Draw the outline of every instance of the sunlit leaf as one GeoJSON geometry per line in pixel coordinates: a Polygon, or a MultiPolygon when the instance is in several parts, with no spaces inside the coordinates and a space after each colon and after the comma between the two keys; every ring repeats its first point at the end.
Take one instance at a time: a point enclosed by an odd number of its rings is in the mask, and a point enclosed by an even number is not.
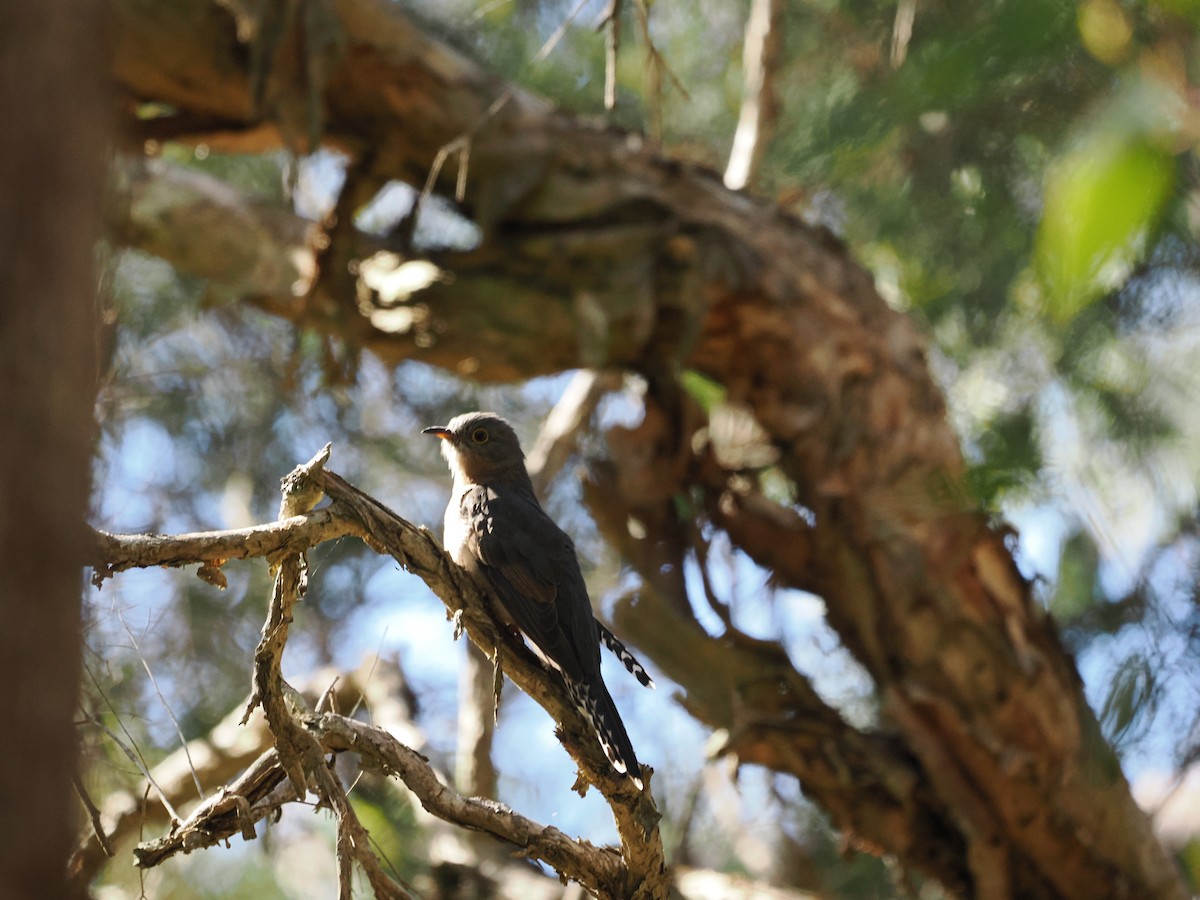
{"type": "Polygon", "coordinates": [[[1156,227],[1175,184],[1175,162],[1168,152],[1145,139],[1121,137],[1102,132],[1085,141],[1053,166],[1047,180],[1044,211],[1037,238],[1036,265],[1046,288],[1047,312],[1061,324],[1069,321],[1104,292],[1120,283],[1142,251],[1145,237],[1156,227]]]}
{"type": "Polygon", "coordinates": [[[1080,35],[1085,47],[1099,60],[1110,65],[1118,64],[1127,57],[1131,46],[1132,28],[1127,16],[1114,0],[1085,0],[1079,7],[1078,20],[1080,35]]]}
{"type": "Polygon", "coordinates": [[[685,391],[695,399],[705,411],[711,413],[714,408],[725,399],[726,391],[722,385],[694,370],[685,370],[680,376],[680,382],[685,391]]]}

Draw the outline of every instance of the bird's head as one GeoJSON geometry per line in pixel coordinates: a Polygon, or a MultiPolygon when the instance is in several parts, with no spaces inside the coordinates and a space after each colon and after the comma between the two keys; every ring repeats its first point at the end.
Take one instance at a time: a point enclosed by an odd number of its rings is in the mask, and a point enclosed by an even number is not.
{"type": "Polygon", "coordinates": [[[434,435],[442,440],[442,451],[457,481],[481,484],[494,481],[523,482],[528,480],[523,454],[516,434],[508,422],[493,413],[485,412],[472,412],[457,416],[444,426],[427,427],[423,433],[434,435]]]}

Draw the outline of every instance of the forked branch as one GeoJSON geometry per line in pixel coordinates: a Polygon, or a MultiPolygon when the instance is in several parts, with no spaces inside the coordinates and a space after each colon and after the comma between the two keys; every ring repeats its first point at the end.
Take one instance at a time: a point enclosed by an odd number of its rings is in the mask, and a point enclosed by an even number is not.
{"type": "Polygon", "coordinates": [[[433,815],[466,828],[488,832],[517,846],[522,854],[540,860],[602,897],[666,897],[668,885],[656,809],[649,787],[642,793],[612,771],[562,687],[522,645],[494,626],[484,596],[446,554],[427,529],[415,526],[325,468],[329,447],[285,477],[280,521],[248,529],[169,536],[96,534],[95,584],[116,572],[136,566],[202,564],[201,575],[212,582],[228,558],[266,557],[276,573],[268,615],[254,659],[254,693],[246,713],[261,703],[275,744],[223,792],[205,803],[171,833],[137,848],[138,865],[150,867],[177,853],[212,845],[238,832],[251,837],[256,822],[285,803],[300,800],[311,791],[334,811],[338,824],[339,877],[344,895],[349,887],[349,859],[359,862],[378,896],[403,897],[409,894],[384,873],[327,757],[329,753],[356,752],[368,766],[399,777],[433,815]],[[314,714],[282,678],[280,666],[296,602],[308,587],[304,552],[323,541],[353,534],[424,579],[472,641],[491,657],[559,722],[558,736],[579,767],[582,785],[594,784],[610,803],[622,842],[620,852],[576,840],[488,801],[464,798],[445,785],[424,758],[383,729],[332,713],[314,714]],[[326,495],[333,503],[317,511],[313,509],[326,495]]]}

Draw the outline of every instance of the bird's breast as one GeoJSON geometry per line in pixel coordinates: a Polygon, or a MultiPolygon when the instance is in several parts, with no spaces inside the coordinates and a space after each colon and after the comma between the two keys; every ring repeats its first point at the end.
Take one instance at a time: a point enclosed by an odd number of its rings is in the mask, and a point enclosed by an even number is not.
{"type": "Polygon", "coordinates": [[[470,486],[456,487],[445,513],[443,536],[443,544],[446,550],[459,565],[468,568],[473,568],[473,560],[468,547],[471,525],[468,517],[464,515],[461,506],[464,495],[470,486]]]}

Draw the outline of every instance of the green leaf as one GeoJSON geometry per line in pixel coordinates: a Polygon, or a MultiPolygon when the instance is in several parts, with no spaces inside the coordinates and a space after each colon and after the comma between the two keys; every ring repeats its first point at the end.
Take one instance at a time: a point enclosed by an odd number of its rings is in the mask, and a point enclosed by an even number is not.
{"type": "Polygon", "coordinates": [[[1059,568],[1056,589],[1050,603],[1050,611],[1060,622],[1067,623],[1084,613],[1098,602],[1100,593],[1097,577],[1099,554],[1093,542],[1084,532],[1077,532],[1064,542],[1060,551],[1059,568]]]}
{"type": "Polygon", "coordinates": [[[1176,858],[1184,872],[1189,885],[1193,892],[1200,891],[1200,839],[1194,837],[1177,852],[1176,858]]]}
{"type": "Polygon", "coordinates": [[[993,509],[1010,493],[1017,492],[1033,483],[1042,464],[1038,424],[1031,409],[1023,408],[1010,413],[1001,414],[988,424],[977,443],[982,459],[968,471],[968,481],[975,495],[986,508],[993,509]]]}
{"type": "Polygon", "coordinates": [[[1117,286],[1141,254],[1146,237],[1158,224],[1175,184],[1175,163],[1171,154],[1144,138],[1101,132],[1092,136],[1052,166],[1047,182],[1043,217],[1038,231],[1035,264],[1046,289],[1047,313],[1060,324],[1068,322],[1111,287],[1117,286]]]}
{"type": "Polygon", "coordinates": [[[695,399],[707,413],[711,414],[714,407],[723,402],[726,396],[726,390],[721,384],[694,370],[689,369],[682,372],[680,376],[680,382],[685,391],[695,399]]]}
{"type": "Polygon", "coordinates": [[[1153,5],[1164,11],[1186,18],[1195,24],[1200,24],[1200,0],[1155,0],[1153,5]]]}

